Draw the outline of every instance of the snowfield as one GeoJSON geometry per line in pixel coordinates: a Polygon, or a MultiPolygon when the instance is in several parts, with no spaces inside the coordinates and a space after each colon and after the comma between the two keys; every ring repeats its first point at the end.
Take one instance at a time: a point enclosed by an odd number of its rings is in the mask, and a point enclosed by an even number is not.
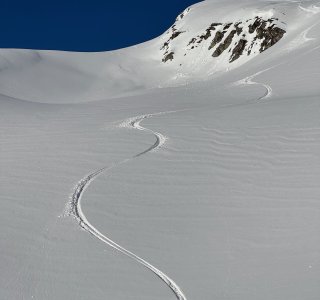
{"type": "Polygon", "coordinates": [[[167,32],[158,38],[140,45],[112,52],[86,53],[5,49],[0,49],[0,160],[1,164],[0,233],[0,299],[94,299],[138,300],[149,299],[318,300],[320,296],[320,55],[320,1],[206,0],[186,9],[167,32]],[[230,55],[234,53],[240,57],[233,61],[230,55]],[[173,59],[163,59],[173,51],[173,59]]]}

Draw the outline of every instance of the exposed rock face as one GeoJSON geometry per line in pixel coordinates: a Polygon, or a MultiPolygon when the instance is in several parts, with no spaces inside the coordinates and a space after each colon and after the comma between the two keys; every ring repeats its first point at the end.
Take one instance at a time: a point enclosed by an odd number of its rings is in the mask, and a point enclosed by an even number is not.
{"type": "Polygon", "coordinates": [[[232,62],[238,59],[243,53],[245,49],[245,47],[247,43],[247,41],[243,39],[241,39],[233,50],[232,52],[232,56],[231,57],[230,62],[232,62]]]}
{"type": "Polygon", "coordinates": [[[210,36],[211,38],[211,31],[215,31],[217,25],[218,26],[222,24],[220,23],[213,23],[213,25],[212,23],[208,29],[206,29],[206,33],[200,36],[200,41],[205,40],[207,40],[210,36]]]}
{"type": "MultiPolygon", "coordinates": [[[[230,64],[244,56],[256,55],[268,49],[280,41],[286,32],[281,26],[280,21],[276,18],[264,19],[258,16],[254,18],[242,21],[223,23],[215,22],[210,25],[201,33],[191,38],[189,34],[189,40],[185,42],[185,47],[182,46],[185,53],[181,56],[188,58],[189,51],[197,51],[197,48],[201,47],[201,55],[204,55],[203,44],[208,50],[208,55],[214,58],[224,55],[230,64]]],[[[164,52],[162,62],[174,61],[174,56],[179,55],[179,50],[183,44],[183,30],[177,30],[179,22],[189,11],[188,9],[178,17],[176,22],[167,33],[169,37],[164,43],[160,49],[164,52]],[[175,45],[175,39],[179,39],[179,49],[175,45]],[[173,50],[174,48],[177,52],[173,50]]]]}
{"type": "Polygon", "coordinates": [[[162,61],[165,62],[167,62],[169,59],[171,62],[174,58],[174,52],[169,52],[171,53],[166,54],[162,61]]]}
{"type": "Polygon", "coordinates": [[[191,39],[187,46],[190,46],[191,44],[191,49],[197,48],[202,42],[208,40],[212,35],[212,31],[213,33],[216,29],[216,27],[222,25],[221,23],[213,23],[206,29],[205,33],[201,34],[201,35],[191,39]]]}
{"type": "Polygon", "coordinates": [[[274,25],[276,24],[272,24],[272,22],[278,19],[268,19],[267,21],[262,19],[258,17],[256,17],[254,22],[253,24],[249,26],[249,33],[252,34],[256,34],[256,36],[252,43],[253,44],[257,39],[262,40],[260,49],[260,53],[266,50],[275,44],[284,36],[285,32],[286,31],[274,25]]]}
{"type": "Polygon", "coordinates": [[[174,39],[178,37],[182,32],[178,31],[177,31],[173,32],[173,33],[170,38],[169,41],[174,39]]]}
{"type": "Polygon", "coordinates": [[[237,22],[239,23],[235,23],[235,25],[234,25],[238,36],[239,35],[242,33],[243,29],[241,26],[241,22],[237,22]]]}
{"type": "Polygon", "coordinates": [[[170,29],[169,31],[171,31],[171,34],[168,40],[165,42],[164,43],[160,50],[164,50],[164,57],[162,60],[163,62],[167,62],[168,60],[172,61],[173,60],[173,56],[174,52],[172,50],[170,53],[170,45],[173,40],[180,36],[183,32],[176,29],[176,25],[173,25],[170,29]]]}
{"type": "Polygon", "coordinates": [[[210,50],[216,46],[217,44],[221,42],[224,37],[225,33],[225,31],[217,31],[216,34],[209,47],[208,50],[210,50]]]}
{"type": "Polygon", "coordinates": [[[219,45],[216,49],[212,55],[213,57],[217,57],[221,55],[226,49],[228,49],[231,44],[234,37],[237,31],[236,30],[232,30],[234,31],[231,31],[224,41],[221,43],[219,45]]]}
{"type": "Polygon", "coordinates": [[[262,24],[264,24],[263,26],[265,26],[265,22],[266,21],[260,22],[261,19],[257,17],[256,18],[256,19],[253,24],[250,24],[249,27],[249,32],[250,34],[254,33],[255,30],[262,24]]]}

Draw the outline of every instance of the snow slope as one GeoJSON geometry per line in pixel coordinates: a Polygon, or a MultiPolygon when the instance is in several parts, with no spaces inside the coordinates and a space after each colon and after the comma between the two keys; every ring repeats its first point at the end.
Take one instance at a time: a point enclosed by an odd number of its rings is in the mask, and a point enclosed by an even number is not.
{"type": "Polygon", "coordinates": [[[319,237],[320,217],[320,155],[320,86],[320,1],[229,1],[207,0],[186,9],[171,28],[157,39],[130,48],[104,53],[73,53],[25,50],[0,50],[0,127],[1,151],[0,270],[0,299],[234,299],[317,300],[320,295],[320,241],[319,237]],[[275,44],[260,53],[261,45],[269,36],[263,29],[277,26],[286,32],[275,44]],[[213,57],[214,52],[241,22],[242,34],[235,33],[230,43],[221,55],[213,57]],[[247,40],[242,53],[234,62],[229,59],[242,38],[247,40]],[[209,50],[217,32],[230,22],[222,40],[209,50]],[[262,31],[250,29],[258,17],[262,31]],[[164,56],[174,50],[174,58],[163,62],[164,56]],[[194,37],[196,48],[188,44],[194,37]],[[170,39],[174,33],[182,31],[177,37],[170,39]]]}

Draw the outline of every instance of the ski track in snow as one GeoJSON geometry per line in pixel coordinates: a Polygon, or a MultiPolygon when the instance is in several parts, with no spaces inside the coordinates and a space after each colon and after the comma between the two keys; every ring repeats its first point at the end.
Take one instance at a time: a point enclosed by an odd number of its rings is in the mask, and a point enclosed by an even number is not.
{"type": "MultiPolygon", "coordinates": [[[[106,244],[141,264],[150,270],[162,280],[173,292],[178,300],[186,300],[186,297],[178,285],[167,275],[145,260],[132,252],[124,248],[103,234],[88,221],[82,210],[81,203],[81,199],[85,190],[91,183],[95,179],[100,175],[122,164],[124,164],[147,153],[160,148],[165,143],[167,138],[162,134],[142,126],[141,123],[142,121],[155,116],[177,112],[179,111],[168,111],[151,114],[148,114],[127,119],[118,126],[121,128],[125,128],[134,129],[147,132],[154,135],[156,139],[155,143],[145,150],[129,158],[123,160],[108,167],[104,167],[88,175],[78,182],[75,188],[70,201],[67,206],[65,215],[74,217],[82,228],[86,231],[106,244]]],[[[256,101],[264,100],[272,96],[273,91],[270,85],[254,81],[254,78],[278,66],[278,65],[262,70],[256,73],[234,83],[232,85],[262,85],[267,91],[260,97],[255,100],[256,101]]],[[[317,38],[308,38],[307,33],[320,23],[316,23],[302,32],[299,38],[299,41],[295,41],[294,49],[303,42],[307,42],[315,40],[317,38]]],[[[303,8],[300,4],[300,9],[306,12],[315,14],[319,13],[320,8],[314,5],[312,8],[303,8]]]]}
{"type": "Polygon", "coordinates": [[[258,84],[263,85],[266,90],[265,94],[258,98],[257,101],[260,101],[271,97],[272,95],[272,90],[271,86],[268,85],[264,83],[260,83],[253,81],[254,78],[259,75],[270,69],[266,69],[266,70],[261,71],[254,74],[244,79],[245,83],[250,85],[255,84],[253,85],[258,84]]]}
{"type": "MultiPolygon", "coordinates": [[[[259,101],[264,100],[271,97],[273,92],[272,87],[269,85],[265,83],[257,82],[253,80],[256,77],[264,73],[281,65],[285,64],[285,62],[281,63],[266,69],[260,71],[256,73],[238,81],[233,84],[236,85],[261,85],[266,89],[266,93],[254,101],[259,101]]],[[[289,49],[291,49],[291,50],[311,41],[317,40],[317,38],[313,37],[308,37],[309,32],[316,26],[320,24],[320,22],[317,22],[300,33],[300,34],[297,39],[291,42],[291,45],[289,45],[289,49]]],[[[320,7],[314,6],[311,7],[313,8],[308,10],[300,6],[301,9],[310,13],[316,14],[320,12],[320,7]]],[[[319,46],[318,46],[307,52],[302,55],[304,55],[319,48],[319,46]]]]}
{"type": "Polygon", "coordinates": [[[277,66],[274,66],[258,72],[252,75],[245,78],[234,83],[234,85],[262,85],[266,90],[265,94],[260,97],[254,101],[259,101],[264,100],[271,97],[272,95],[272,87],[264,83],[261,83],[253,81],[254,78],[263,73],[277,66]]]}
{"type": "MultiPolygon", "coordinates": [[[[257,99],[256,101],[264,100],[271,97],[273,92],[272,88],[269,84],[253,81],[254,78],[264,73],[285,63],[285,62],[279,64],[266,69],[260,71],[252,75],[245,78],[234,83],[234,85],[262,85],[266,89],[266,93],[257,99]]],[[[316,23],[310,26],[300,33],[298,37],[289,44],[288,49],[292,50],[309,42],[317,40],[317,38],[313,37],[308,37],[309,32],[315,27],[319,25],[320,22],[316,22],[316,23]]],[[[316,14],[320,13],[320,6],[313,5],[310,7],[304,8],[300,3],[299,7],[301,10],[311,14],[316,14]]],[[[318,46],[309,51],[303,54],[304,55],[319,48],[318,46]]],[[[320,1],[318,4],[320,5],[320,1]]]]}
{"type": "Polygon", "coordinates": [[[302,11],[312,14],[316,14],[320,13],[320,6],[317,6],[318,5],[320,5],[320,1],[318,4],[317,2],[317,5],[314,4],[314,5],[307,7],[303,7],[301,2],[299,5],[299,7],[302,11]]]}
{"type": "Polygon", "coordinates": [[[103,173],[129,161],[139,157],[149,152],[160,148],[166,142],[166,137],[160,133],[151,130],[139,124],[144,120],[159,115],[177,112],[178,111],[166,111],[168,112],[163,112],[139,116],[125,120],[119,127],[125,128],[129,128],[148,132],[152,134],[156,137],[156,142],[146,150],[120,162],[112,165],[108,167],[104,167],[88,175],[78,182],[66,209],[65,216],[70,216],[74,217],[82,228],[99,240],[146,267],[161,279],[173,292],[178,300],[185,300],[187,299],[178,285],[167,275],[145,260],[128,250],[124,248],[103,234],[88,221],[81,207],[81,199],[85,190],[93,180],[103,173]]]}

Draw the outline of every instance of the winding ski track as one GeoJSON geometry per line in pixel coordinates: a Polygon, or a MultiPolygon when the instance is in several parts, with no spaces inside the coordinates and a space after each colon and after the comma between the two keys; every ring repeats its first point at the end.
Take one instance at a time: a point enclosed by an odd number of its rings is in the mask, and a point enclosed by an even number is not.
{"type": "Polygon", "coordinates": [[[255,100],[255,101],[259,101],[264,100],[271,97],[272,95],[272,90],[271,86],[267,85],[268,84],[253,81],[254,78],[263,73],[275,67],[271,67],[271,68],[266,69],[258,72],[250,76],[249,76],[238,82],[237,83],[237,84],[252,85],[262,85],[266,90],[266,91],[262,96],[255,100]]]}
{"type": "Polygon", "coordinates": [[[81,206],[81,199],[86,188],[101,174],[129,161],[142,156],[147,153],[160,147],[164,144],[166,140],[165,136],[160,133],[151,130],[139,124],[144,120],[154,116],[176,112],[177,111],[169,111],[167,112],[163,112],[152,114],[144,115],[128,119],[123,122],[119,127],[130,128],[148,132],[154,135],[156,139],[155,143],[146,150],[120,162],[112,165],[108,167],[104,167],[88,175],[78,182],[75,188],[70,201],[67,206],[66,215],[74,217],[82,228],[93,236],[109,246],[115,249],[139,263],[150,270],[162,280],[173,292],[178,300],[185,300],[187,299],[180,287],[167,275],[151,264],[142,258],[113,241],[102,233],[89,222],[84,213],[81,206]]]}

